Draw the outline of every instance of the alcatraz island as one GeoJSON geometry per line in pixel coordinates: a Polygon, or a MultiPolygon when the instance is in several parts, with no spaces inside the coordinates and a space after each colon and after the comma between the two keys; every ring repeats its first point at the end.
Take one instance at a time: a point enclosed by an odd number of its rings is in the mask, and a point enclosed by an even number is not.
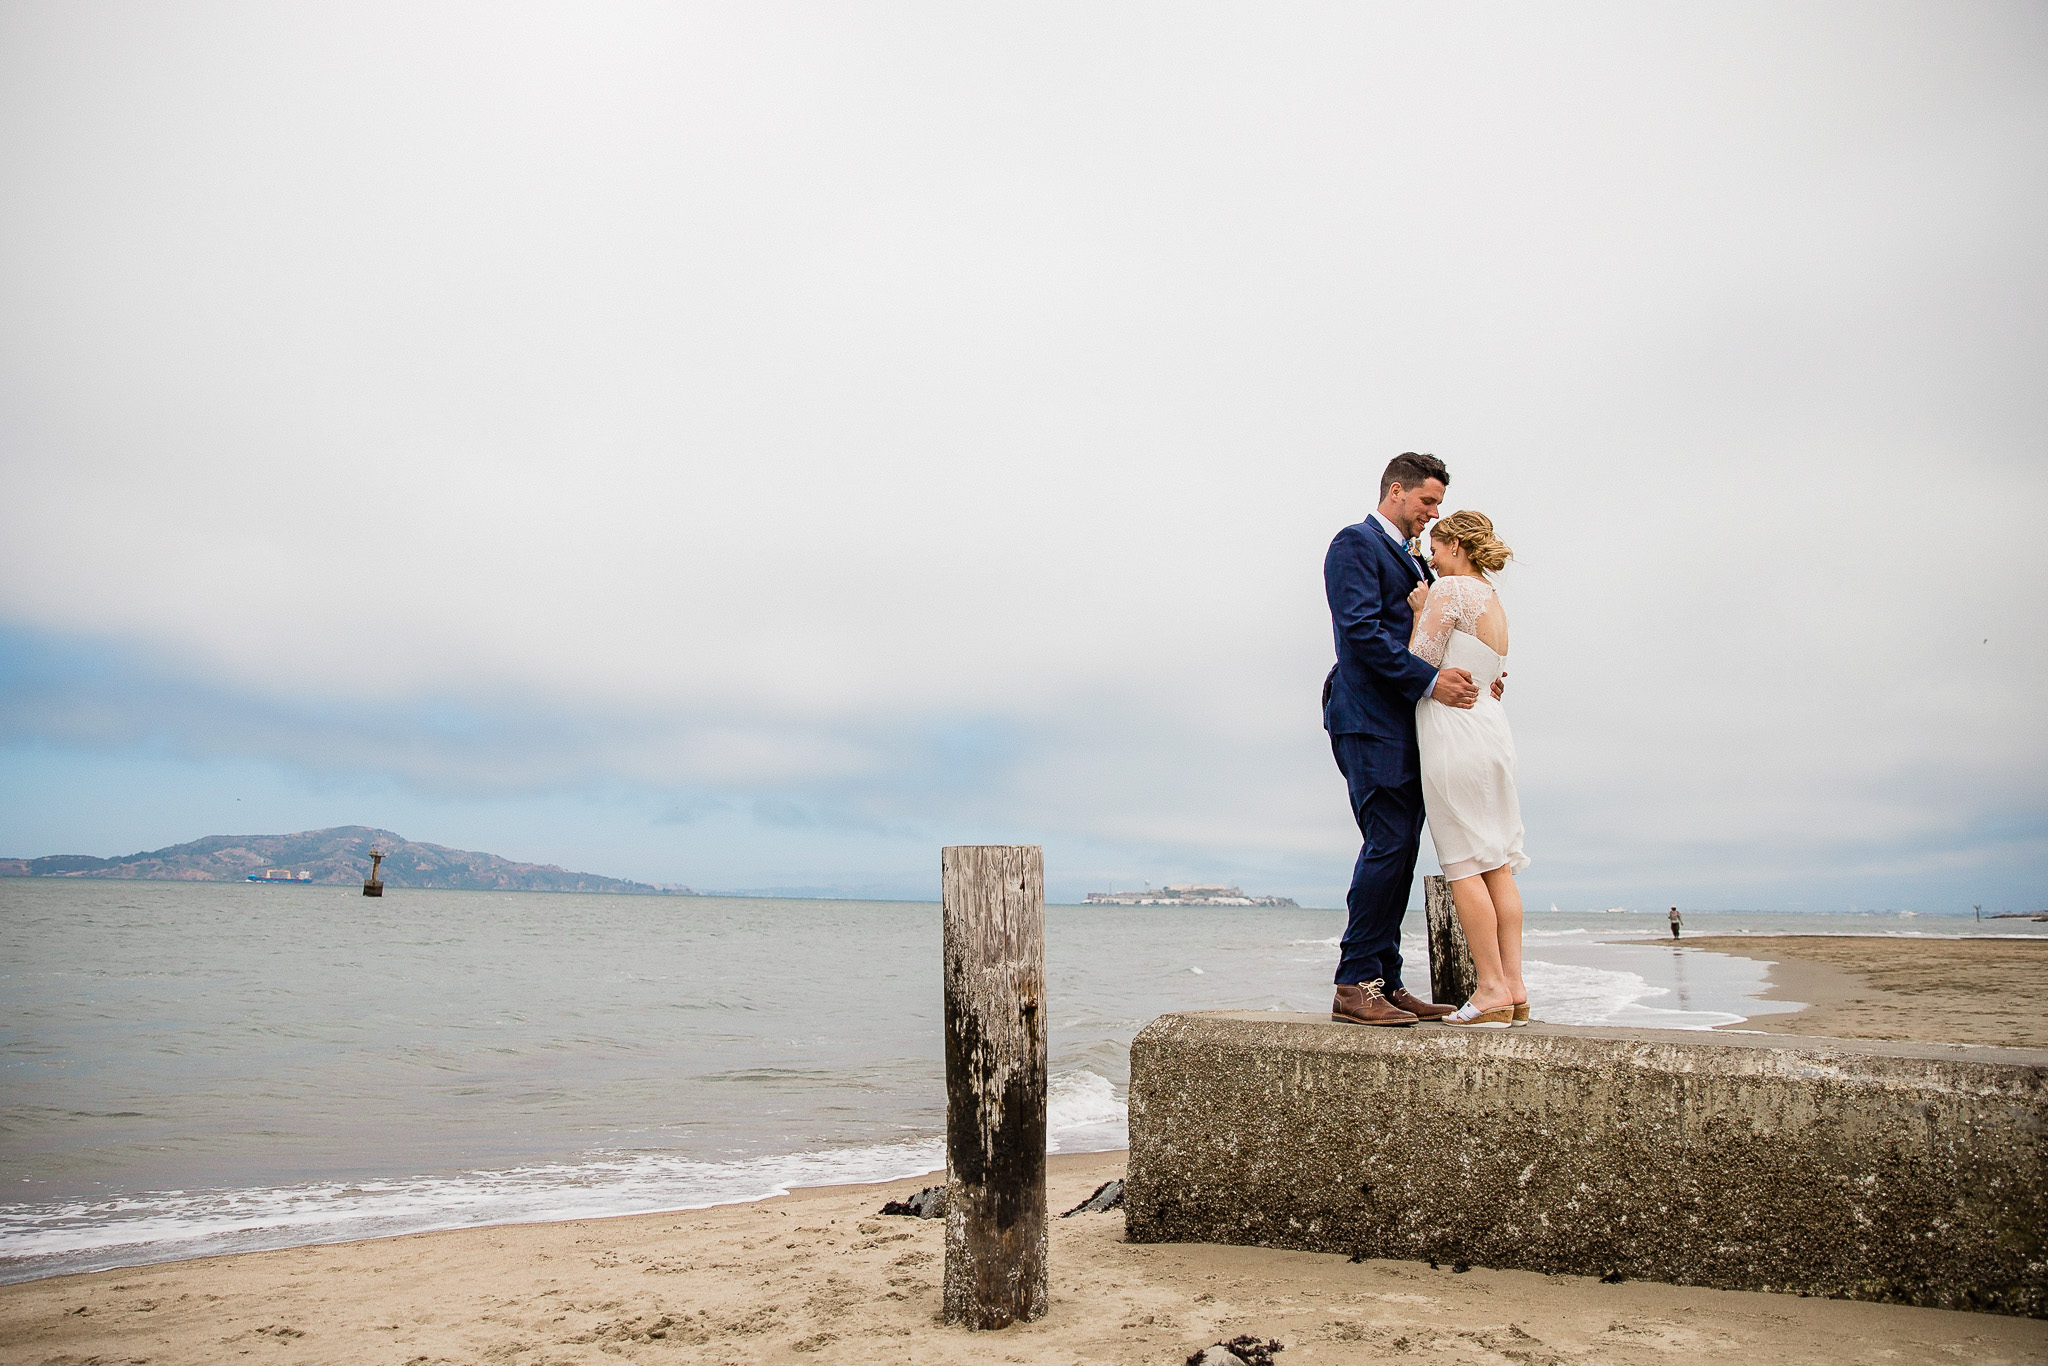
{"type": "Polygon", "coordinates": [[[1095,905],[1151,906],[1206,906],[1298,908],[1293,898],[1274,896],[1251,896],[1235,885],[1213,884],[1170,884],[1160,888],[1134,892],[1091,892],[1086,895],[1084,904],[1095,905]]]}

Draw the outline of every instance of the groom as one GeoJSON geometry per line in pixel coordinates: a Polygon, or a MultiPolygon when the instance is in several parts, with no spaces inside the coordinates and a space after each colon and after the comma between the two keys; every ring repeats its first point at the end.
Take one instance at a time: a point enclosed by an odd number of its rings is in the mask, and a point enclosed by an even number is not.
{"type": "Polygon", "coordinates": [[[1365,521],[1340,530],[1327,552],[1324,573],[1338,659],[1324,683],[1324,721],[1363,841],[1347,898],[1348,924],[1341,942],[1333,1020],[1364,1025],[1405,1025],[1450,1014],[1455,1007],[1422,1001],[1403,986],[1399,934],[1419,851],[1424,811],[1415,721],[1415,705],[1426,695],[1454,707],[1472,708],[1479,693],[1469,671],[1457,668],[1438,669],[1407,650],[1414,618],[1407,598],[1417,584],[1434,579],[1428,565],[1408,548],[1436,516],[1451,477],[1443,463],[1432,455],[1409,452],[1392,459],[1381,477],[1379,507],[1365,521]]]}

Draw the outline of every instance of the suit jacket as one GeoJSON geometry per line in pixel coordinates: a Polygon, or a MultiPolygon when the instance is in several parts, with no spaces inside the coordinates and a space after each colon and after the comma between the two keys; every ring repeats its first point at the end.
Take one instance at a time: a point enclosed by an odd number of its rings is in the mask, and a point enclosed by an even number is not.
{"type": "Polygon", "coordinates": [[[1363,735],[1366,771],[1353,779],[1374,786],[1395,786],[1420,779],[1414,707],[1430,688],[1438,669],[1408,650],[1414,617],[1405,599],[1416,583],[1425,577],[1424,566],[1370,519],[1339,531],[1326,554],[1324,573],[1337,659],[1324,684],[1324,726],[1330,733],[1363,735]]]}

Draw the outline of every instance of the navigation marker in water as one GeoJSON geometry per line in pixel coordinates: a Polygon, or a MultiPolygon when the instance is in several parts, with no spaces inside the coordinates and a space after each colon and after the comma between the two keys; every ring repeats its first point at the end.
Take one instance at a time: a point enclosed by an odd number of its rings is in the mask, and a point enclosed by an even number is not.
{"type": "Polygon", "coordinates": [[[379,876],[380,865],[384,854],[373,847],[370,852],[373,862],[370,878],[363,883],[363,896],[381,898],[384,886],[379,876]]]}

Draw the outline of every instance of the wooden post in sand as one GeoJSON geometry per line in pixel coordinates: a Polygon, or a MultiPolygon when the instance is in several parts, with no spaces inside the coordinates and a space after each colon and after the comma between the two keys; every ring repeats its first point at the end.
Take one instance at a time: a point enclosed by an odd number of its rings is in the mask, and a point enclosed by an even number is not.
{"type": "Polygon", "coordinates": [[[1423,879],[1429,945],[1431,993],[1433,1001],[1440,1004],[1462,1005],[1472,996],[1477,984],[1476,970],[1455,911],[1453,898],[1445,877],[1432,875],[1423,879]]]}
{"type": "Polygon", "coordinates": [[[976,1329],[997,1329],[1044,1316],[1048,1306],[1046,1183],[1047,1057],[1043,956],[1044,930],[1042,849],[1035,846],[953,846],[942,851],[944,994],[948,1169],[943,1304],[945,1321],[976,1329]]]}

